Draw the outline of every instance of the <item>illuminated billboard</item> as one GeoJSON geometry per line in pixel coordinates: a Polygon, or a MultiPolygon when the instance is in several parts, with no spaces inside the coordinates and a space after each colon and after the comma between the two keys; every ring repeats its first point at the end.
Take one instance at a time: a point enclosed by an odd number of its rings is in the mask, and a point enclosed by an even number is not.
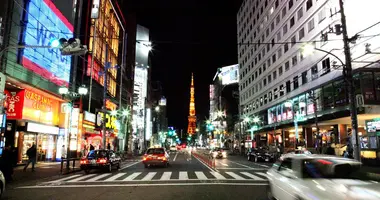
{"type": "MultiPolygon", "coordinates": [[[[27,21],[25,35],[25,45],[42,46],[49,46],[51,41],[54,39],[63,38],[73,38],[73,26],[51,1],[47,0],[30,0],[26,19],[27,21]]],[[[24,67],[59,85],[68,85],[70,77],[71,60],[71,56],[62,56],[59,49],[43,48],[26,48],[23,50],[22,63],[24,67]]]]}
{"type": "Polygon", "coordinates": [[[240,82],[239,81],[239,65],[237,64],[235,65],[233,65],[220,68],[219,78],[222,82],[222,85],[228,85],[236,83],[240,82]]]}

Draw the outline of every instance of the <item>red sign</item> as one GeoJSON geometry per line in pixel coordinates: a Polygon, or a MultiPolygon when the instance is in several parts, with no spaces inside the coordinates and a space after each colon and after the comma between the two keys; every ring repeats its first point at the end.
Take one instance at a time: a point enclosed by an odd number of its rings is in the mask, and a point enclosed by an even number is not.
{"type": "Polygon", "coordinates": [[[24,101],[24,96],[25,90],[14,91],[10,91],[6,90],[4,92],[6,96],[7,108],[6,106],[7,115],[7,119],[22,119],[22,113],[24,101]]]}
{"type": "Polygon", "coordinates": [[[52,104],[53,100],[47,97],[28,90],[25,90],[25,95],[24,106],[29,108],[33,108],[33,109],[42,111],[47,112],[51,112],[52,110],[52,104]]]}

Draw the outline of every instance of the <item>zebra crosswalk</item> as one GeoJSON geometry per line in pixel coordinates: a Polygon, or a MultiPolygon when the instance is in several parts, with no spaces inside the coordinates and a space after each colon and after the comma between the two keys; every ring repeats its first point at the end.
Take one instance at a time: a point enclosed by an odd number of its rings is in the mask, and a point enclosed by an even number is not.
{"type": "Polygon", "coordinates": [[[128,172],[97,174],[79,174],[73,175],[55,180],[47,182],[45,183],[74,183],[109,182],[117,182],[142,181],[140,182],[149,181],[203,181],[212,180],[235,181],[265,181],[267,176],[264,172],[243,171],[239,172],[225,172],[203,171],[168,171],[164,172],[128,172]]]}

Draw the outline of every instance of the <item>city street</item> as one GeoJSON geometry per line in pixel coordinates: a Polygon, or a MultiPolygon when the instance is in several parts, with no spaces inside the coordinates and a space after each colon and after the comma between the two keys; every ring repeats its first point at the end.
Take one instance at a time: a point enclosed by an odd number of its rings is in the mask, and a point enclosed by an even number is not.
{"type": "Polygon", "coordinates": [[[212,169],[193,156],[188,151],[170,152],[170,165],[168,168],[162,167],[155,167],[145,168],[140,161],[124,162],[120,170],[116,170],[112,173],[106,173],[94,171],[87,175],[82,172],[61,176],[55,176],[32,182],[26,182],[8,185],[4,199],[115,199],[222,199],[230,199],[234,198],[245,199],[266,199],[266,189],[267,185],[265,172],[269,165],[260,163],[260,164],[247,161],[244,157],[238,156],[231,156],[225,159],[220,159],[216,160],[216,170],[212,169]]]}

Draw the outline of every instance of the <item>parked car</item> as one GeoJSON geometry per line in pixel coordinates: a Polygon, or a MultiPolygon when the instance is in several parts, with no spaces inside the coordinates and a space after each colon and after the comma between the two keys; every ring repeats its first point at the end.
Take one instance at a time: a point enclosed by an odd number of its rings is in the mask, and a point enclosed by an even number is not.
{"type": "Polygon", "coordinates": [[[90,173],[90,170],[95,169],[104,169],[108,171],[109,172],[111,172],[113,167],[115,167],[119,170],[121,163],[121,159],[114,151],[110,150],[91,150],[86,157],[81,159],[80,164],[80,168],[86,172],[84,173],[90,173]]]}
{"type": "Polygon", "coordinates": [[[170,152],[174,152],[177,151],[177,147],[174,145],[170,146],[170,150],[169,148],[170,152]]]}
{"type": "Polygon", "coordinates": [[[2,195],[5,191],[5,188],[6,182],[3,174],[1,170],[0,173],[0,199],[2,195]]]}
{"type": "Polygon", "coordinates": [[[253,160],[255,162],[263,161],[268,162],[274,162],[275,160],[275,153],[273,152],[271,152],[267,149],[263,147],[258,147],[260,148],[252,148],[248,151],[247,156],[248,157],[248,161],[252,161],[253,160]]]}
{"type": "Polygon", "coordinates": [[[380,194],[380,184],[363,178],[364,172],[360,172],[361,163],[355,160],[334,156],[298,154],[286,157],[274,164],[272,168],[267,171],[268,179],[269,183],[267,191],[268,195],[268,199],[276,199],[280,200],[295,199],[311,200],[320,199],[341,199],[374,200],[379,198],[380,194]]]}
{"type": "Polygon", "coordinates": [[[143,157],[143,163],[145,168],[147,168],[151,166],[161,165],[167,167],[168,167],[169,163],[169,156],[167,152],[166,152],[164,148],[149,148],[146,152],[143,157]]]}

